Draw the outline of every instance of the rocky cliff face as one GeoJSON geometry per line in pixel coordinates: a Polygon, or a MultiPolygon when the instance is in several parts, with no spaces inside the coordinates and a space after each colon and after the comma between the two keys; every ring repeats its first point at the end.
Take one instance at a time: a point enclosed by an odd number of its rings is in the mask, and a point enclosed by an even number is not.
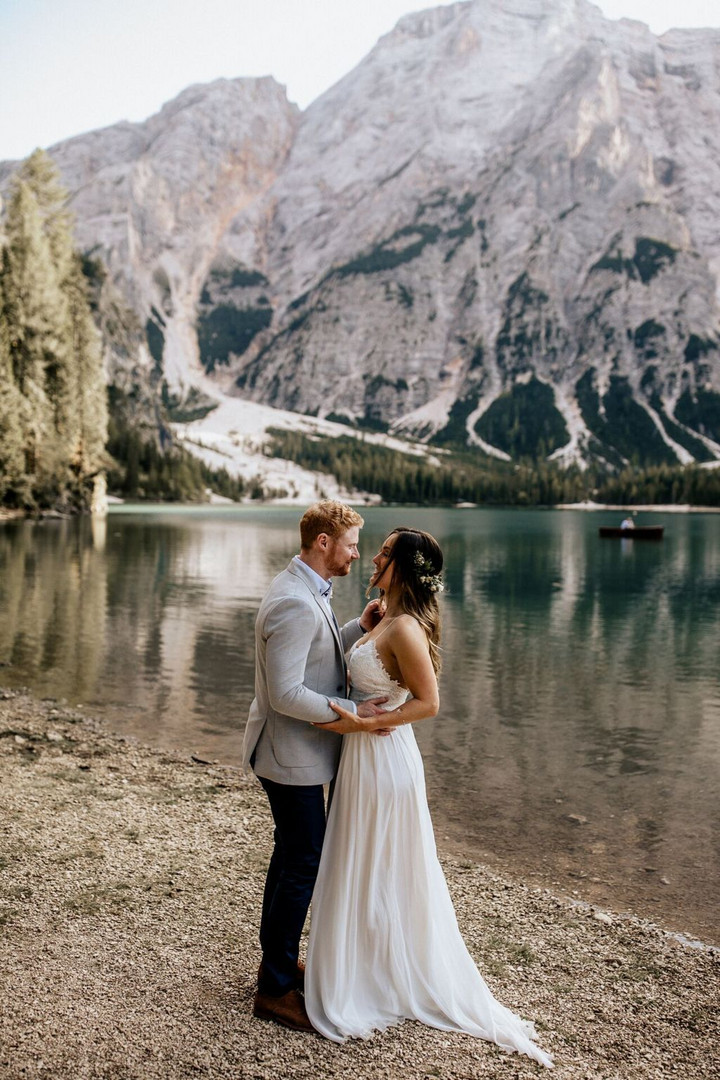
{"type": "MultiPolygon", "coordinates": [[[[283,88],[271,78],[222,80],[209,85],[191,87],[142,124],[123,123],[75,138],[50,149],[72,197],[77,240],[82,249],[108,267],[111,286],[140,321],[142,342],[129,361],[126,332],[122,347],[110,349],[109,374],[112,381],[123,383],[131,362],[138,379],[143,368],[165,379],[172,394],[182,397],[201,389],[203,371],[198,362],[198,336],[208,332],[203,313],[220,299],[214,280],[224,281],[225,266],[231,264],[230,279],[243,279],[243,266],[255,267],[265,260],[264,231],[271,201],[262,199],[278,176],[294,138],[299,112],[288,102],[283,88]],[[232,228],[235,218],[243,220],[240,232],[232,228]]],[[[12,172],[12,163],[0,167],[0,183],[12,172]]]]}
{"type": "Polygon", "coordinates": [[[355,70],[299,116],[272,80],[241,80],[191,88],[144,125],[120,125],[64,144],[53,151],[73,192],[83,244],[100,253],[146,329],[148,348],[174,395],[219,389],[283,408],[403,432],[508,458],[530,455],[582,462],[596,456],[616,464],[720,460],[720,230],[720,32],[675,31],[657,39],[639,22],[608,22],[587,0],[514,0],[474,0],[406,17],[355,70]]]}
{"type": "Polygon", "coordinates": [[[530,454],[652,461],[716,458],[720,439],[717,278],[718,236],[713,220],[718,165],[720,34],[677,32],[656,40],[642,24],[606,22],[595,7],[580,0],[520,0],[512,5],[479,0],[405,18],[362,65],[306,112],[284,173],[276,186],[278,201],[271,237],[272,270],[291,304],[275,318],[274,333],[240,375],[240,390],[304,412],[319,407],[318,382],[324,387],[321,409],[447,440],[465,439],[498,456],[530,454]],[[296,253],[290,263],[282,257],[282,244],[296,253]]]}

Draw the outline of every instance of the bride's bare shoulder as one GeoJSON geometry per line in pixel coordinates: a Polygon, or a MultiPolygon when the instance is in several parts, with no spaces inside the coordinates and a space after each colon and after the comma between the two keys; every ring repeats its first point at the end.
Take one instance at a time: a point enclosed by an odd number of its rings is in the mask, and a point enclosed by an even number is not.
{"type": "Polygon", "coordinates": [[[409,642],[416,640],[425,644],[426,638],[425,632],[421,625],[415,617],[408,613],[404,613],[397,617],[391,629],[393,638],[397,640],[409,642]]]}

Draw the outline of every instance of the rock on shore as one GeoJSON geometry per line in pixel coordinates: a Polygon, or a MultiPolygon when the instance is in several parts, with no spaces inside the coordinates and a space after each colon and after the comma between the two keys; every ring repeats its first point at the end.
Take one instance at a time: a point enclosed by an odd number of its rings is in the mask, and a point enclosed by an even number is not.
{"type": "MultiPolygon", "coordinates": [[[[0,849],[0,982],[4,989],[0,1025],[0,1077],[178,1080],[193,1077],[263,1080],[346,1077],[401,1080],[490,1078],[519,1080],[544,1074],[539,1066],[470,1037],[451,1035],[410,1023],[373,1038],[340,1046],[253,1019],[250,1011],[258,958],[257,921],[272,828],[260,788],[235,771],[144,748],[114,735],[78,711],[0,689],[0,762],[4,829],[0,849]]],[[[466,860],[442,856],[465,940],[494,992],[504,1003],[536,1022],[541,1044],[556,1056],[555,1076],[564,1080],[701,1080],[720,1075],[717,1011],[720,967],[717,951],[690,949],[651,923],[582,910],[542,890],[528,888],[466,860]]]]}

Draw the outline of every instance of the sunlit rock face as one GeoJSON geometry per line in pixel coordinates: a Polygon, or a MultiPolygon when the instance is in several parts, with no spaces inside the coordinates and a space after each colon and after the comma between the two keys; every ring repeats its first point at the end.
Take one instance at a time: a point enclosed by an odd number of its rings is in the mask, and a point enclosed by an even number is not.
{"type": "MultiPolygon", "coordinates": [[[[264,261],[267,205],[262,198],[276,180],[295,135],[299,113],[273,78],[219,80],[209,85],[190,87],[143,124],[122,123],[77,137],[50,149],[71,194],[78,243],[84,251],[103,260],[116,287],[139,319],[146,339],[141,349],[163,374],[172,392],[184,392],[200,384],[203,371],[199,359],[198,330],[204,327],[206,338],[218,333],[216,325],[207,319],[209,305],[221,306],[223,295],[216,283],[230,262],[230,276],[258,277],[255,266],[264,261]],[[243,231],[233,230],[232,222],[242,213],[243,231]]],[[[11,170],[0,166],[0,179],[11,170]]]]}
{"type": "Polygon", "coordinates": [[[470,441],[499,456],[605,457],[613,462],[710,460],[720,453],[717,274],[720,234],[717,229],[720,33],[675,32],[657,40],[641,23],[605,21],[595,6],[576,0],[520,0],[512,5],[479,0],[406,17],[354,71],[306,111],[284,172],[275,186],[277,207],[270,236],[270,274],[290,303],[277,313],[272,334],[258,340],[240,376],[240,392],[302,411],[318,408],[317,382],[323,384],[322,411],[451,441],[470,441]]]}
{"type": "Polygon", "coordinates": [[[73,140],[53,149],[72,192],[82,244],[102,255],[146,330],[149,351],[174,396],[213,386],[265,404],[477,448],[501,458],[551,457],[568,462],[601,458],[616,464],[720,459],[720,227],[720,31],[674,31],[658,39],[640,22],[610,22],[587,0],[473,0],[405,17],[356,68],[300,115],[273,79],[225,81],[188,90],[143,125],[123,124],[73,140]]]}

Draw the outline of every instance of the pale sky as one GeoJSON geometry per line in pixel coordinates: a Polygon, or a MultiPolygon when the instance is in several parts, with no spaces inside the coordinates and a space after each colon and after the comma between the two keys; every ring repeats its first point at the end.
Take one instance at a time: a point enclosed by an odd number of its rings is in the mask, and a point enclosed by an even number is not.
{"type": "MultiPolygon", "coordinates": [[[[70,136],[125,120],[142,121],[190,84],[228,77],[272,75],[287,87],[289,97],[303,108],[357,64],[404,13],[445,4],[414,0],[0,0],[0,160],[24,157],[37,146],[49,146],[70,136]]],[[[638,18],[659,34],[674,26],[720,28],[720,0],[594,0],[609,18],[638,18]]]]}

